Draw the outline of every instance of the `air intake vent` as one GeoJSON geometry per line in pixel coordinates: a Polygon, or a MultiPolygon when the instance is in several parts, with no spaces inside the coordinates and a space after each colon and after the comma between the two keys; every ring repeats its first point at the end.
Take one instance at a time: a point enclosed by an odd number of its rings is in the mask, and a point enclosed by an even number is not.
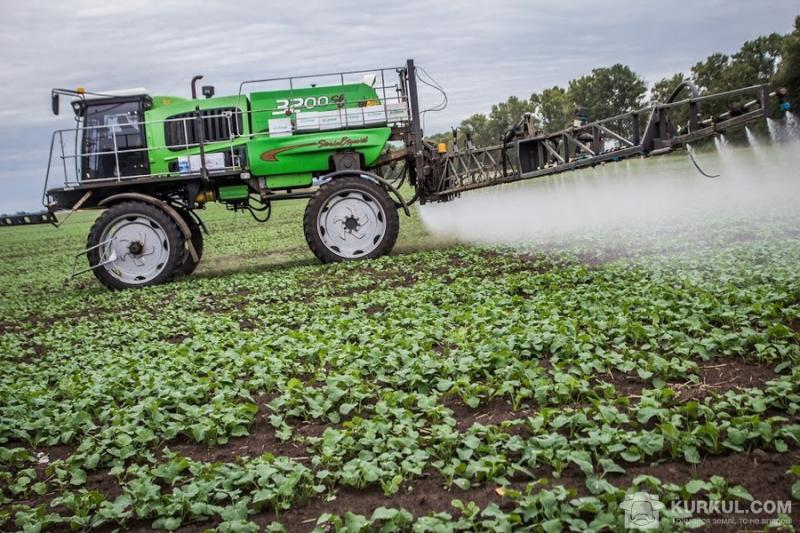
{"type": "MultiPolygon", "coordinates": [[[[234,107],[200,110],[204,131],[204,139],[206,143],[222,141],[228,141],[231,137],[231,133],[235,136],[240,135],[242,130],[242,114],[234,107]],[[225,113],[231,113],[229,118],[225,113]],[[232,127],[233,132],[229,131],[232,127]]],[[[165,133],[166,145],[170,150],[177,151],[198,144],[199,140],[196,134],[195,112],[188,112],[169,117],[165,123],[165,133]]]]}

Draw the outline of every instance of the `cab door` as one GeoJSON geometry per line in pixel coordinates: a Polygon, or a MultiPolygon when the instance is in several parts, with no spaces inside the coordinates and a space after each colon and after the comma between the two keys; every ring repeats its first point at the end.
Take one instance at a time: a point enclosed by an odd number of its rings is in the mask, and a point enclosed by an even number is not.
{"type": "Polygon", "coordinates": [[[119,97],[84,101],[83,118],[82,156],[81,179],[97,179],[142,176],[150,174],[144,122],[145,96],[119,97]]]}

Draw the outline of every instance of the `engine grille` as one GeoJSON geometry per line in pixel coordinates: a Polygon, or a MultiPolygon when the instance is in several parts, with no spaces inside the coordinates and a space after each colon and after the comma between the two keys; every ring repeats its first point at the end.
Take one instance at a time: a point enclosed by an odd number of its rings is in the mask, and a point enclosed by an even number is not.
{"type": "MultiPolygon", "coordinates": [[[[200,110],[204,131],[204,142],[208,143],[229,140],[232,132],[234,136],[240,135],[242,130],[242,114],[234,107],[200,110]],[[223,114],[231,113],[230,119],[223,114]],[[232,126],[233,132],[229,131],[232,126]]],[[[199,143],[194,121],[195,111],[171,116],[164,125],[166,146],[171,150],[180,150],[199,143]]]]}

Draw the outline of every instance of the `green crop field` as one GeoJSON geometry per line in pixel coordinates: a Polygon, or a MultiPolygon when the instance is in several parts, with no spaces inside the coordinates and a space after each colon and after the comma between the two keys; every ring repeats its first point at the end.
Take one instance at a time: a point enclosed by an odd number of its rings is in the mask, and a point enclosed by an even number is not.
{"type": "MultiPolygon", "coordinates": [[[[682,501],[789,501],[800,496],[800,236],[796,216],[771,215],[748,219],[746,227],[726,220],[654,234],[629,234],[619,241],[583,239],[550,251],[475,247],[429,236],[419,218],[404,219],[394,255],[369,262],[320,265],[307,249],[299,222],[304,203],[277,204],[271,223],[261,226],[245,215],[209,209],[206,254],[196,275],[164,286],[109,293],[89,274],[67,282],[73,255],[83,248],[94,213],[78,213],[63,227],[2,228],[0,241],[0,529],[34,531],[158,529],[240,531],[365,531],[622,530],[626,495],[644,491],[660,499],[660,528],[712,527],[719,515],[672,505],[682,501]]],[[[740,518],[768,518],[756,528],[790,527],[800,519],[800,501],[790,509],[740,518]]]]}

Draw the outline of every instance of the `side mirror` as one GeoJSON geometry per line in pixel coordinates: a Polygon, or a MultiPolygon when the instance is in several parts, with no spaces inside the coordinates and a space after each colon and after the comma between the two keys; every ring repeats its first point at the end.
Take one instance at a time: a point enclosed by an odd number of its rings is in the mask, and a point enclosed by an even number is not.
{"type": "Polygon", "coordinates": [[[210,98],[214,96],[215,92],[214,86],[202,86],[202,93],[206,98],[210,98]]]}
{"type": "Polygon", "coordinates": [[[52,111],[54,115],[58,115],[59,113],[59,105],[60,101],[59,94],[54,92],[51,95],[51,105],[52,111]]]}

